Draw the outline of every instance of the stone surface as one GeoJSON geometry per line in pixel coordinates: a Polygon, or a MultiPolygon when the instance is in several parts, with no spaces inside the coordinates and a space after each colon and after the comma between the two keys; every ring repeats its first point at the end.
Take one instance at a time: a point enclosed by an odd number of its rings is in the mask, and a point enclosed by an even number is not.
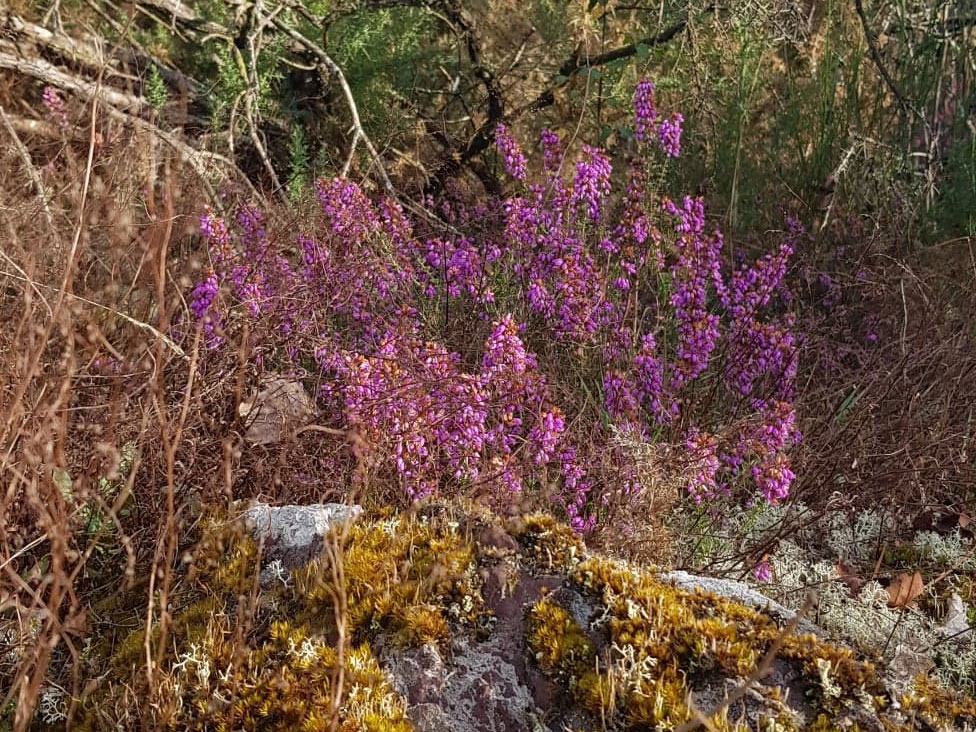
{"type": "Polygon", "coordinates": [[[910,689],[916,678],[921,674],[929,672],[934,666],[934,662],[928,649],[922,648],[914,648],[904,645],[897,645],[895,649],[894,655],[884,671],[885,684],[894,692],[896,698],[910,689]]]}
{"type": "Polygon", "coordinates": [[[277,376],[273,376],[263,380],[258,390],[246,401],[241,403],[239,413],[248,425],[244,436],[246,441],[255,445],[267,445],[279,442],[292,432],[305,425],[316,411],[314,400],[309,396],[300,382],[277,376]]]}
{"type": "Polygon", "coordinates": [[[301,567],[320,555],[323,547],[323,540],[332,528],[343,525],[347,520],[354,521],[363,513],[359,505],[324,504],[273,506],[266,504],[256,504],[244,511],[242,515],[245,525],[257,542],[263,542],[263,566],[261,580],[263,585],[271,584],[276,578],[284,580],[290,571],[301,567]]]}
{"type": "MultiPolygon", "coordinates": [[[[490,568],[489,577],[496,577],[494,590],[486,595],[486,602],[495,614],[496,622],[487,639],[455,638],[448,652],[429,645],[407,651],[400,649],[395,642],[382,642],[373,645],[395,688],[408,701],[407,713],[418,732],[554,732],[569,727],[587,727],[592,720],[574,710],[564,711],[567,696],[534,666],[525,643],[527,609],[548,592],[565,593],[567,601],[574,603],[581,614],[589,614],[584,602],[575,602],[575,593],[563,588],[563,578],[556,576],[537,577],[524,570],[518,571],[501,563],[490,568]]],[[[510,543],[497,536],[489,545],[509,547],[510,543]]]]}
{"type": "Polygon", "coordinates": [[[429,645],[392,656],[387,660],[386,666],[393,679],[394,688],[405,697],[408,703],[408,715],[419,732],[506,732],[510,730],[532,730],[539,716],[531,692],[520,679],[517,668],[496,643],[478,643],[462,638],[454,644],[450,660],[446,661],[437,649],[429,645]]]}
{"type": "Polygon", "coordinates": [[[968,608],[961,596],[954,591],[950,597],[945,620],[941,627],[942,633],[948,640],[961,645],[966,645],[971,641],[969,635],[972,630],[968,622],[968,608]]]}

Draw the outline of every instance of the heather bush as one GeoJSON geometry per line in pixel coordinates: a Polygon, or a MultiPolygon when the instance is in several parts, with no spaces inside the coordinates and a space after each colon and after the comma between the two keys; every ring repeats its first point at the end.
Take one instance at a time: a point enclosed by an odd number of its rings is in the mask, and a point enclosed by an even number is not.
{"type": "Polygon", "coordinates": [[[748,264],[727,262],[722,233],[709,223],[701,199],[665,195],[663,182],[668,162],[680,154],[682,115],[658,112],[652,83],[644,80],[634,93],[638,153],[622,171],[598,148],[585,146],[575,162],[565,158],[556,133],[542,134],[543,171],[530,177],[526,155],[504,125],[495,130],[498,153],[513,182],[507,195],[476,204],[458,193],[429,204],[441,218],[405,210],[393,199],[373,197],[348,179],[319,180],[316,188],[320,206],[292,236],[269,235],[260,210],[245,204],[233,223],[206,212],[200,220],[212,267],[188,297],[208,350],[201,368],[218,368],[227,351],[242,350],[258,369],[284,372],[315,386],[323,417],[331,427],[352,432],[371,477],[383,476],[405,502],[437,494],[486,496],[500,506],[526,495],[561,506],[577,529],[589,530],[609,514],[609,495],[638,496],[642,487],[634,460],[611,437],[622,429],[646,442],[680,446],[669,469],[683,473],[682,492],[694,501],[779,502],[787,496],[793,477],[787,451],[799,437],[791,404],[797,367],[795,342],[783,280],[788,261],[804,230],[791,218],[771,252],[748,264]]]}

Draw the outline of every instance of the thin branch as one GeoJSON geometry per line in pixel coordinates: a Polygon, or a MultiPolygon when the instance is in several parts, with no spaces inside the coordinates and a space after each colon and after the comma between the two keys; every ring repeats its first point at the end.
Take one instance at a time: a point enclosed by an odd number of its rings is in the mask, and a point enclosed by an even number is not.
{"type": "Polygon", "coordinates": [[[354,142],[361,139],[369,153],[387,192],[393,194],[394,188],[380,157],[375,147],[363,128],[359,115],[357,104],[342,69],[320,46],[289,26],[278,18],[274,18],[273,23],[275,27],[317,57],[322,64],[331,72],[338,82],[342,90],[352,121],[352,125],[354,132],[354,142]]]}
{"type": "Polygon", "coordinates": [[[912,110],[907,100],[895,83],[884,64],[877,42],[877,38],[870,28],[863,5],[863,0],[855,0],[855,9],[860,21],[871,58],[883,80],[905,113],[911,117],[912,110]]]}
{"type": "Polygon", "coordinates": [[[232,171],[242,180],[257,201],[264,199],[232,161],[216,153],[195,149],[175,135],[165,131],[143,118],[120,107],[148,111],[152,107],[140,97],[122,93],[73,76],[42,60],[36,59],[30,61],[19,59],[0,50],[0,67],[16,70],[51,85],[71,91],[89,101],[100,99],[106,102],[104,109],[107,113],[153,134],[172,148],[192,167],[205,187],[212,203],[220,210],[224,207],[209,181],[206,163],[215,164],[232,171]]]}
{"type": "Polygon", "coordinates": [[[283,195],[284,191],[276,172],[270,160],[263,142],[255,113],[258,106],[258,98],[260,87],[260,81],[258,69],[258,61],[261,50],[261,42],[265,27],[272,22],[282,9],[277,7],[269,16],[260,16],[263,8],[260,0],[256,0],[253,9],[255,19],[254,28],[247,36],[249,55],[248,73],[249,81],[245,106],[245,117],[248,123],[250,136],[257,152],[265,168],[269,174],[274,190],[278,195],[283,195]]]}
{"type": "Polygon", "coordinates": [[[28,149],[21,140],[1,104],[0,106],[0,119],[11,138],[15,149],[18,153],[22,160],[40,201],[50,230],[57,241],[59,248],[63,248],[50,206],[49,194],[32,160],[28,149]]]}
{"type": "Polygon", "coordinates": [[[435,186],[440,187],[448,177],[457,173],[461,167],[490,146],[494,138],[494,130],[500,122],[511,123],[528,113],[534,113],[554,104],[556,91],[564,87],[576,76],[583,71],[636,55],[639,48],[645,46],[650,47],[662,45],[671,41],[687,28],[688,18],[683,18],[657,35],[644,38],[636,42],[588,58],[576,52],[562,64],[549,86],[533,100],[510,113],[495,117],[490,114],[460,154],[452,159],[446,159],[442,162],[435,179],[435,186]]]}
{"type": "MultiPolygon", "coordinates": [[[[97,302],[66,291],[66,296],[75,301],[95,307],[118,317],[128,323],[151,334],[162,341],[167,347],[184,360],[189,358],[181,347],[171,338],[149,324],[134,318],[122,312],[97,302]]],[[[37,283],[25,276],[6,271],[0,269],[0,276],[4,276],[27,283],[34,289],[39,288],[59,292],[59,289],[41,283],[37,283]]]]}
{"type": "Polygon", "coordinates": [[[142,112],[151,108],[147,101],[141,97],[96,84],[86,79],[73,76],[41,58],[24,58],[14,54],[16,46],[7,42],[0,42],[0,68],[14,71],[44,81],[50,85],[81,95],[87,100],[93,99],[97,95],[113,107],[138,112],[142,112]]]}

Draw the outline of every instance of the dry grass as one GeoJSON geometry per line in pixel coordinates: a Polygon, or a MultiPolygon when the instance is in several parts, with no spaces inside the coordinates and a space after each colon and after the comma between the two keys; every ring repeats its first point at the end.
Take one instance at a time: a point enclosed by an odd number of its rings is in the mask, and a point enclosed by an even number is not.
{"type": "MultiPolygon", "coordinates": [[[[0,661],[0,717],[26,730],[46,687],[60,683],[69,720],[90,689],[85,645],[104,636],[118,636],[117,619],[102,612],[98,601],[124,590],[137,599],[128,620],[159,628],[157,640],[145,648],[145,672],[152,682],[170,621],[168,606],[186,543],[202,506],[226,506],[241,496],[308,502],[344,497],[341,487],[294,480],[296,474],[323,475],[322,462],[355,464],[346,440],[312,430],[272,449],[244,449],[238,406],[259,376],[238,357],[200,373],[199,333],[189,332],[179,346],[168,335],[189,318],[183,297],[202,265],[196,233],[204,194],[194,174],[142,130],[127,129],[90,106],[70,109],[69,126],[57,129],[61,138],[34,137],[0,126],[0,164],[6,171],[0,213],[0,439],[0,632],[12,648],[0,661]]],[[[143,707],[157,702],[152,696],[128,702],[143,707]]]]}

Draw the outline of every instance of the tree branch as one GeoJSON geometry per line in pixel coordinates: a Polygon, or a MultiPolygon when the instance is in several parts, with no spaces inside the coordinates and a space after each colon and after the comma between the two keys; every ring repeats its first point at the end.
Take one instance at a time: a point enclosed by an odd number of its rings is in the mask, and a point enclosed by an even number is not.
{"type": "Polygon", "coordinates": [[[18,71],[45,83],[73,92],[87,101],[98,99],[105,102],[104,109],[109,114],[153,134],[177,152],[196,172],[207,191],[213,205],[220,209],[224,207],[210,183],[207,168],[208,164],[232,171],[242,179],[256,200],[262,200],[261,196],[234,163],[221,155],[207,151],[195,149],[175,135],[161,129],[137,114],[151,108],[144,99],[108,88],[90,81],[73,76],[40,59],[22,59],[2,51],[6,45],[0,41],[0,69],[9,69],[18,71]]]}
{"type": "Polygon", "coordinates": [[[352,150],[360,139],[366,147],[372,159],[372,163],[376,168],[385,189],[390,194],[394,194],[394,189],[381,159],[375,147],[363,128],[359,115],[357,104],[343,72],[337,63],[316,43],[289,26],[277,16],[272,22],[276,28],[315,56],[323,66],[327,68],[339,83],[351,117],[354,134],[352,150]]]}
{"type": "Polygon", "coordinates": [[[872,60],[884,82],[903,110],[907,115],[911,116],[912,110],[906,98],[901,92],[890,75],[883,62],[877,43],[876,37],[870,28],[863,5],[863,0],[855,0],[855,9],[860,21],[872,60]]]}
{"type": "Polygon", "coordinates": [[[688,19],[684,18],[658,34],[590,58],[583,57],[577,52],[562,64],[550,85],[532,101],[510,113],[492,115],[490,109],[488,117],[469,141],[464,150],[455,156],[443,160],[435,176],[435,188],[440,189],[446,180],[459,172],[462,166],[487,149],[494,138],[494,131],[499,123],[512,123],[528,113],[537,112],[555,103],[555,92],[565,86],[580,72],[635,55],[641,46],[653,47],[668,43],[683,32],[687,28],[688,19]]]}
{"type": "Polygon", "coordinates": [[[75,93],[89,100],[97,94],[105,101],[118,109],[137,113],[146,112],[151,108],[147,101],[139,96],[128,94],[106,86],[100,86],[89,80],[70,75],[57,67],[40,58],[25,58],[15,54],[17,48],[8,42],[0,41],[0,69],[8,69],[43,81],[48,84],[75,93]]]}

